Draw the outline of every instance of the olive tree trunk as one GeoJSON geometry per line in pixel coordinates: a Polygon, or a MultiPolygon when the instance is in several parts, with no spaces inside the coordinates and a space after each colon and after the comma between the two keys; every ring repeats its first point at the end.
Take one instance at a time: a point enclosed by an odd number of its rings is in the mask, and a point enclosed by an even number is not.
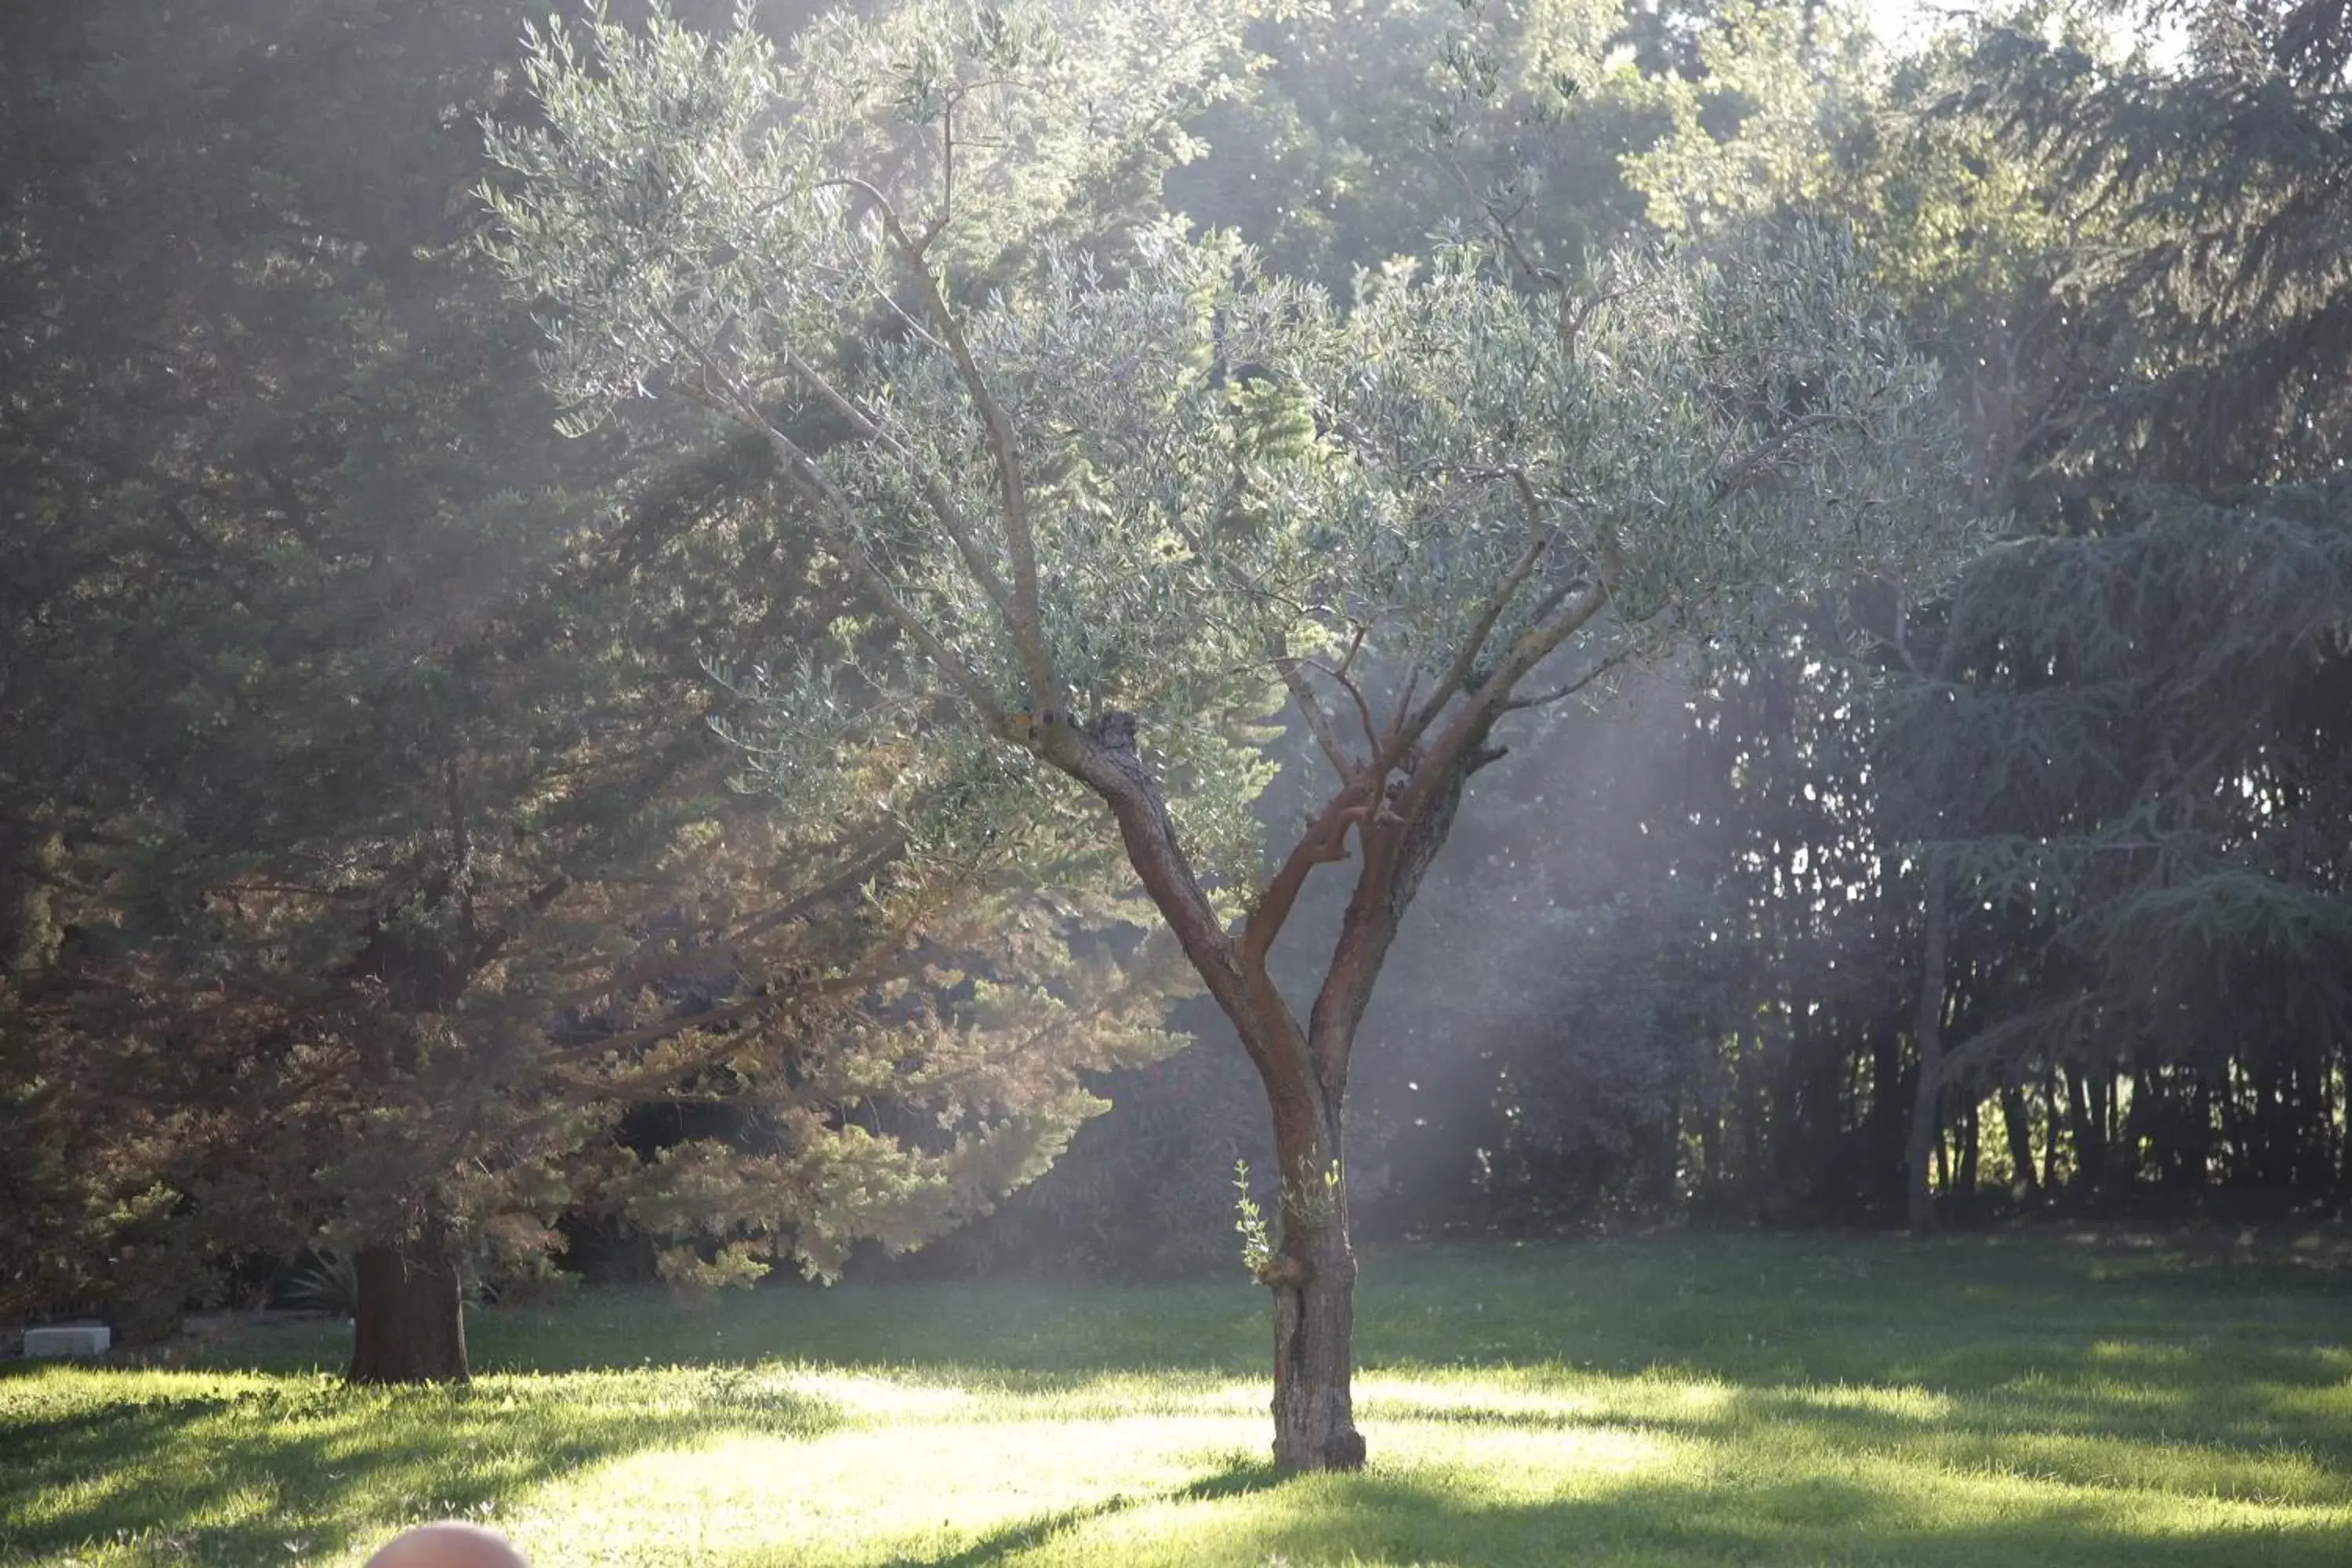
{"type": "Polygon", "coordinates": [[[1288,1094],[1269,1094],[1275,1113],[1276,1162],[1282,1175],[1281,1233],[1276,1250],[1257,1274],[1272,1297],[1274,1458],[1286,1470],[1355,1469],[1365,1464],[1367,1444],[1354,1425],[1351,1393],[1353,1295],[1358,1271],[1349,1230],[1349,1205],[1337,1094],[1310,1108],[1288,1094]]]}
{"type": "Polygon", "coordinates": [[[1351,1384],[1353,1292],[1356,1270],[1342,1200],[1339,1215],[1322,1225],[1292,1226],[1286,1229],[1284,1258],[1298,1259],[1308,1269],[1301,1284],[1273,1284],[1275,1460],[1281,1468],[1297,1469],[1354,1469],[1365,1464],[1366,1444],[1353,1423],[1351,1384]]]}
{"type": "Polygon", "coordinates": [[[1275,1459],[1286,1469],[1356,1468],[1365,1462],[1366,1446],[1352,1418],[1352,1295],[1358,1269],[1349,1234],[1341,1112],[1354,1037],[1390,948],[1429,864],[1448,836],[1470,776],[1503,754],[1485,742],[1509,688],[1456,719],[1426,755],[1404,762],[1412,736],[1400,731],[1367,764],[1341,768],[1342,785],[1283,860],[1237,931],[1229,931],[1196,879],[1157,784],[1137,751],[1134,716],[1113,710],[1083,726],[1060,714],[1041,715],[1023,736],[1042,755],[1094,790],[1110,808],[1131,866],[1247,1052],[1266,1093],[1282,1187],[1280,1240],[1258,1271],[1273,1298],[1275,1459]],[[1338,940],[1308,1016],[1303,1022],[1269,975],[1268,954],[1307,879],[1318,865],[1358,859],[1358,873],[1338,940]]]}
{"type": "Polygon", "coordinates": [[[462,1280],[453,1237],[437,1226],[409,1237],[366,1247],[356,1256],[358,1299],[352,1356],[347,1376],[350,1383],[375,1384],[465,1383],[470,1378],[464,1325],[462,1280]]]}

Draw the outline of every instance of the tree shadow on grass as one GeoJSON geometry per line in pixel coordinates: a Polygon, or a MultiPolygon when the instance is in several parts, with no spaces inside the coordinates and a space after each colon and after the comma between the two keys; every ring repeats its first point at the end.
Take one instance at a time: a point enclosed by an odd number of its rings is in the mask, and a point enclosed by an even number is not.
{"type": "Polygon", "coordinates": [[[987,1531],[971,1543],[946,1556],[895,1558],[886,1568],[984,1568],[1012,1560],[1066,1532],[1144,1505],[1166,1502],[1209,1501],[1266,1490],[1281,1485],[1286,1478],[1269,1462],[1235,1462],[1181,1487],[1143,1494],[1118,1493],[1098,1502],[1034,1516],[987,1531]]]}
{"type": "Polygon", "coordinates": [[[492,1377],[461,1388],[351,1390],[328,1378],[157,1393],[158,1384],[81,1375],[58,1413],[0,1425],[0,1442],[16,1460],[0,1468],[0,1562],[47,1561],[104,1548],[131,1558],[241,1564],[319,1559],[426,1517],[487,1517],[543,1481],[642,1449],[684,1446],[717,1434],[752,1431],[808,1437],[840,1425],[840,1411],[822,1399],[772,1390],[682,1385],[678,1373],[611,1374],[581,1382],[492,1377]]]}
{"type": "Polygon", "coordinates": [[[1641,1565],[1646,1568],[1842,1564],[1851,1568],[1972,1568],[2059,1563],[2087,1568],[2217,1568],[2259,1561],[2270,1568],[2333,1568],[2352,1558],[2352,1522],[2340,1512],[2150,1517],[2145,1495],[2118,1489],[2021,1487],[1996,1498],[1994,1478],[1955,1479],[1961,1496],[1918,1496],[1882,1481],[1813,1472],[1771,1477],[1627,1477],[1574,1497],[1494,1500],[1443,1468],[1287,1479],[1263,1464],[1231,1466],[1182,1487],[1113,1497],[1010,1522],[949,1553],[895,1557],[888,1568],[999,1568],[1043,1552],[1056,1563],[1124,1560],[1136,1564],[1399,1563],[1641,1565]],[[1146,1542],[1129,1531],[1097,1537],[1094,1529],[1147,1506],[1203,1504],[1160,1515],[1146,1542]]]}
{"type": "Polygon", "coordinates": [[[1245,1531],[1251,1561],[1403,1563],[1640,1564],[1843,1564],[1908,1568],[1984,1568],[1992,1564],[2063,1563],[2089,1568],[2211,1568],[2258,1561],[2275,1568],[2329,1568],[2352,1559],[2352,1527],[2344,1522],[2203,1527],[2143,1519],[2133,1495],[2016,1495],[1982,1506],[1979,1518],[1955,1521],[1949,1500],[1928,1501],[1862,1480],[1811,1474],[1765,1479],[1628,1479],[1596,1495],[1540,1500],[1477,1500],[1441,1479],[1375,1475],[1318,1488],[1245,1531]]]}

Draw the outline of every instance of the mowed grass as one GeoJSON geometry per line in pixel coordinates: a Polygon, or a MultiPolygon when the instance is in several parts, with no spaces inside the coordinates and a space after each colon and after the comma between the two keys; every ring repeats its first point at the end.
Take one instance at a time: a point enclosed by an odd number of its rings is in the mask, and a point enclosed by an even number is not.
{"type": "Polygon", "coordinates": [[[479,1378],[464,1391],[345,1392],[332,1381],[345,1330],[258,1330],[144,1370],[19,1364],[0,1373],[0,1561],[57,1563],[355,1563],[400,1524],[455,1513],[492,1520],[542,1564],[2349,1564],[2352,1551],[2352,1248],[2323,1232],[2264,1247],[2144,1245],[2048,1233],[1916,1244],[1880,1238],[1676,1237],[1636,1242],[1372,1249],[1360,1291],[1358,1408],[1373,1459],[1361,1475],[1281,1479],[1265,1466],[1267,1330],[1261,1293],[1242,1281],[1130,1289],[1013,1283],[769,1289],[689,1310],[655,1293],[594,1293],[551,1311],[486,1311],[472,1321],[479,1378]]]}

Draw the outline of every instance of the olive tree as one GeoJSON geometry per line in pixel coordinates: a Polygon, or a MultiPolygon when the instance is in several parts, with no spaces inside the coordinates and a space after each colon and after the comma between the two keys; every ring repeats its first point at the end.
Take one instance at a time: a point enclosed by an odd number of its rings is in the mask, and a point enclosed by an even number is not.
{"type": "Polygon", "coordinates": [[[664,18],[533,36],[528,70],[545,123],[494,138],[499,256],[548,324],[547,374],[583,422],[633,398],[682,397],[759,435],[772,454],[782,499],[887,629],[824,663],[779,658],[762,671],[768,720],[743,742],[788,811],[827,813],[875,784],[835,763],[845,752],[900,759],[887,792],[912,836],[950,840],[1017,824],[1026,843],[1116,847],[1245,1048],[1264,1085],[1282,1179],[1279,1227],[1251,1261],[1273,1299],[1276,1461],[1312,1469],[1362,1462],[1349,1402],[1353,1281],[1341,1121],[1351,1046],[1400,924],[1509,716],[1574,693],[1607,667],[1736,632],[1769,597],[1882,572],[1919,578],[1952,541],[1949,471],[1929,418],[1933,379],[1863,295],[1837,244],[1799,234],[1720,258],[1622,257],[1586,288],[1495,247],[1364,273],[1345,300],[1271,275],[1240,245],[1149,211],[1157,174],[1187,153],[1186,117],[1240,79],[1243,6],[1190,0],[970,5],[919,0],[867,21],[827,19],[780,51],[746,25],[711,39],[664,18]],[[1287,702],[1330,772],[1309,819],[1270,845],[1250,806],[1272,773],[1270,715],[1287,702]],[[1346,862],[1355,880],[1314,994],[1286,994],[1268,959],[1307,883],[1346,862]]]}

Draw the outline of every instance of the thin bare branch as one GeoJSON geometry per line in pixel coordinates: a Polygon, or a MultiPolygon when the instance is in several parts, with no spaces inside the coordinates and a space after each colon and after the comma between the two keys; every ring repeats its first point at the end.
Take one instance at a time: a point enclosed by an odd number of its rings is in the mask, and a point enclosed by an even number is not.
{"type": "Polygon", "coordinates": [[[1572,355],[1588,322],[1598,310],[1630,292],[1626,287],[1599,291],[1570,310],[1569,300],[1563,299],[1559,331],[1563,349],[1572,355]]]}
{"type": "Polygon", "coordinates": [[[1329,677],[1343,688],[1351,698],[1359,714],[1370,752],[1376,755],[1381,751],[1381,738],[1374,721],[1369,705],[1360,688],[1341,668],[1334,668],[1312,658],[1299,661],[1303,668],[1315,669],[1329,677]]]}
{"type": "MultiPolygon", "coordinates": [[[[1550,542],[1540,524],[1540,502],[1523,473],[1515,468],[1506,471],[1519,493],[1527,513],[1528,540],[1520,556],[1486,599],[1447,669],[1433,688],[1425,703],[1391,741],[1402,740],[1399,753],[1426,731],[1451,700],[1464,690],[1495,627],[1538,567],[1550,542]]],[[[1538,621],[1556,605],[1557,599],[1547,599],[1537,610],[1538,621]]]]}
{"type": "Polygon", "coordinates": [[[1730,495],[1745,486],[1763,466],[1800,437],[1814,429],[1836,423],[1845,416],[1832,411],[1821,411],[1799,416],[1785,424],[1739,457],[1718,466],[1717,482],[1719,494],[1730,495]]]}
{"type": "Polygon", "coordinates": [[[785,366],[862,437],[883,447],[917,479],[930,510],[956,549],[966,568],[994,607],[1011,623],[1013,602],[1000,575],[980,549],[978,540],[943,481],[873,415],[841,392],[794,353],[786,352],[785,366]]]}
{"type": "Polygon", "coordinates": [[[1278,633],[1269,641],[1272,661],[1299,709],[1311,735],[1341,781],[1350,778],[1359,765],[1347,751],[1325,706],[1301,671],[1301,661],[1286,653],[1286,640],[1278,633]]]}
{"type": "Polygon", "coordinates": [[[855,190],[874,204],[888,241],[910,273],[925,310],[946,347],[976,411],[980,414],[996,478],[1012,576],[1010,620],[1034,706],[1042,709],[1056,700],[1058,684],[1044,644],[1035,546],[1028,514],[1026,489],[1015,436],[1010,420],[977,363],[962,323],[950,306],[926,259],[929,239],[919,241],[908,232],[887,196],[866,181],[845,177],[823,183],[855,190]]]}
{"type": "Polygon", "coordinates": [[[1355,660],[1364,645],[1367,630],[1363,625],[1357,625],[1354,628],[1348,649],[1339,665],[1339,671],[1343,676],[1352,669],[1355,660]]]}
{"type": "Polygon", "coordinates": [[[1517,687],[1533,669],[1591,621],[1607,601],[1610,583],[1606,575],[1572,596],[1518,637],[1429,749],[1425,759],[1394,808],[1400,817],[1412,822],[1426,800],[1433,782],[1445,776],[1462,754],[1481,742],[1517,687]]]}
{"type": "Polygon", "coordinates": [[[1420,672],[1418,657],[1406,660],[1406,676],[1399,689],[1397,701],[1384,734],[1391,739],[1402,730],[1412,710],[1413,701],[1418,692],[1420,672]]]}
{"type": "Polygon", "coordinates": [[[1449,153],[1441,153],[1436,161],[1462,189],[1465,196],[1475,204],[1508,255],[1530,286],[1544,291],[1559,290],[1565,286],[1558,270],[1538,265],[1525,249],[1511,222],[1518,216],[1517,211],[1506,215],[1492,198],[1479,192],[1457,160],[1449,153]]]}
{"type": "Polygon", "coordinates": [[[1629,661],[1634,656],[1635,648],[1628,645],[1601,660],[1580,678],[1538,696],[1512,698],[1502,705],[1502,712],[1521,711],[1543,707],[1574,695],[1611,671],[1629,661]]]}

